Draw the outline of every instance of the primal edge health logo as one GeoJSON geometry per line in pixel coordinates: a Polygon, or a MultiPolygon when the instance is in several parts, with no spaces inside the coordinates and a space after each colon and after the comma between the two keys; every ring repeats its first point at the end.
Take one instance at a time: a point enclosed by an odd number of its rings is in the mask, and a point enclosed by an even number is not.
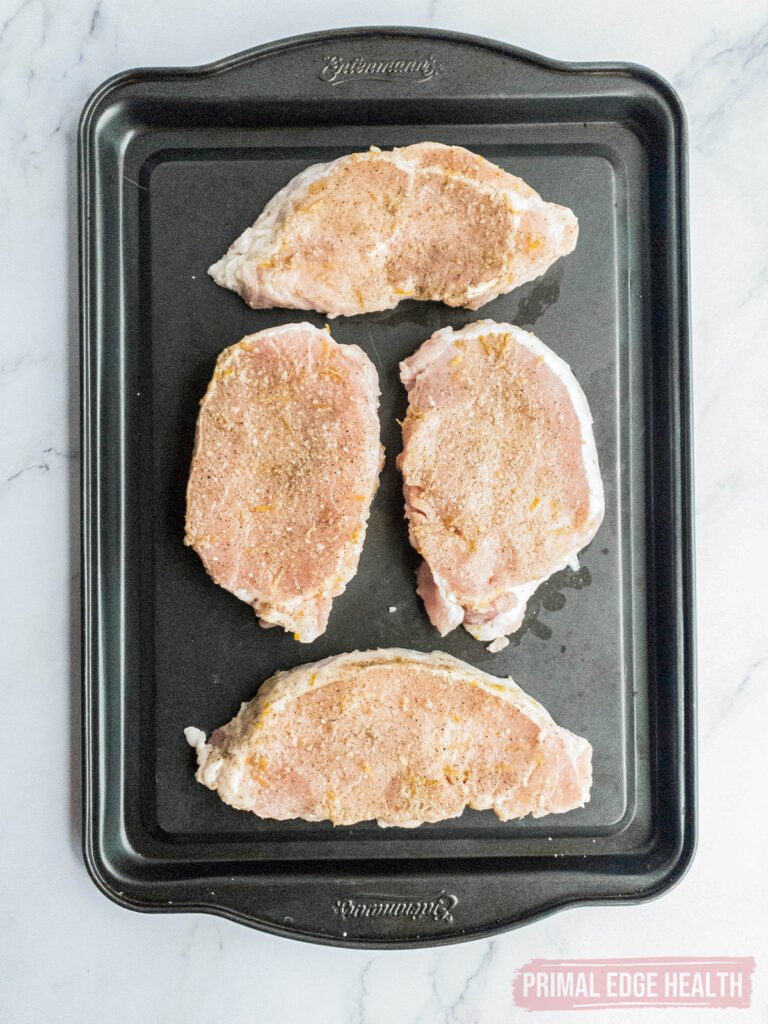
{"type": "Polygon", "coordinates": [[[566,961],[548,960],[533,960],[518,971],[513,982],[514,1003],[528,1010],[579,1010],[621,1007],[653,1007],[748,1008],[751,1004],[752,975],[755,967],[754,958],[679,957],[674,958],[583,960],[566,961]]]}
{"type": "Polygon", "coordinates": [[[439,74],[441,68],[435,57],[429,56],[422,58],[400,59],[371,59],[360,56],[348,57],[333,55],[325,57],[325,63],[318,76],[324,81],[335,86],[360,78],[379,81],[389,81],[399,79],[406,79],[417,83],[430,81],[439,74]]]}

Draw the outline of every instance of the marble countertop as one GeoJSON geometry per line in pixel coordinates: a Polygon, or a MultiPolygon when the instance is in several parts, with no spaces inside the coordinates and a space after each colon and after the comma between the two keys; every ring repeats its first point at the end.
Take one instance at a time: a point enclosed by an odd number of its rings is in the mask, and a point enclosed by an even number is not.
{"type": "MultiPolygon", "coordinates": [[[[762,586],[767,578],[768,414],[768,202],[768,12],[762,2],[706,0],[620,5],[605,0],[467,3],[451,0],[393,2],[220,0],[215,6],[166,0],[69,0],[0,0],[0,241],[2,247],[0,375],[0,535],[4,538],[0,659],[4,742],[0,959],[3,1019],[12,1022],[226,1021],[231,1024],[505,1022],[522,1016],[511,1002],[513,972],[533,957],[724,955],[757,957],[752,1010],[707,1012],[713,1020],[768,1020],[768,876],[764,864],[768,838],[761,737],[768,714],[768,628],[762,586]],[[205,915],[140,915],[121,909],[100,895],[85,871],[80,851],[78,542],[77,533],[78,439],[75,136],[78,114],[88,94],[107,76],[133,66],[200,64],[283,35],[361,23],[430,25],[495,37],[562,60],[632,61],[652,67],[673,83],[687,107],[690,130],[700,720],[700,840],[695,862],[682,883],[659,900],[638,907],[575,908],[496,938],[444,948],[397,952],[343,951],[282,940],[205,915]]],[[[701,1010],[645,1010],[641,1021],[700,1020],[701,1010]]],[[[633,1011],[606,1010],[598,1017],[607,1024],[632,1018],[633,1011]]],[[[562,1021],[563,1013],[537,1013],[532,1019],[562,1021]]]]}

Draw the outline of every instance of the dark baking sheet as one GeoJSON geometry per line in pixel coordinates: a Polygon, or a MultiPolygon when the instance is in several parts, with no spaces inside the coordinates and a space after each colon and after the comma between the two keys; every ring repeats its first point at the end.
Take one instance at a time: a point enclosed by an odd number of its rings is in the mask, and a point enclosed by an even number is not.
{"type": "Polygon", "coordinates": [[[84,108],[80,134],[83,363],[85,854],[94,881],[113,899],[137,910],[210,910],[274,932],[341,945],[405,946],[455,941],[500,930],[571,904],[648,898],[671,885],[689,864],[694,844],[694,698],[690,424],[684,116],[678,100],[662,79],[635,66],[560,65],[491,41],[422,29],[367,29],[288,39],[201,69],[133,71],[104,84],[84,108]],[[287,310],[254,311],[212,282],[205,272],[278,189],[306,165],[374,145],[387,148],[428,139],[467,146],[521,176],[548,199],[570,206],[580,218],[579,247],[541,278],[475,312],[406,301],[393,311],[332,321],[335,339],[360,344],[378,367],[382,389],[381,420],[387,459],[358,573],[334,605],[327,633],[309,646],[277,630],[261,631],[251,610],[209,581],[197,556],[183,545],[184,494],[198,406],[220,349],[266,326],[305,319],[322,326],[322,316],[287,310]],[[497,675],[510,674],[564,725],[592,741],[595,773],[591,803],[566,815],[502,824],[488,811],[413,830],[270,821],[234,811],[193,780],[194,758],[181,732],[189,724],[209,730],[227,720],[271,672],[341,652],[379,646],[443,649],[497,675]],[[396,366],[437,328],[487,317],[530,328],[570,363],[590,402],[606,493],[607,517],[576,572],[565,570],[539,589],[511,646],[495,657],[461,629],[441,640],[417,599],[396,462],[406,401],[396,366]],[[381,64],[334,75],[337,62],[358,57],[381,64]]]}

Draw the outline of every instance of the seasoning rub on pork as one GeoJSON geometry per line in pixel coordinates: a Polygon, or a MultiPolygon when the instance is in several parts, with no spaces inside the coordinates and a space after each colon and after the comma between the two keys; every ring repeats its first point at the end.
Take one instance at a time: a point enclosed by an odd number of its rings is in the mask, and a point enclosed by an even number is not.
{"type": "Polygon", "coordinates": [[[401,376],[410,400],[403,428],[403,450],[397,460],[402,473],[411,542],[424,559],[418,574],[418,589],[432,622],[443,636],[461,624],[478,640],[495,642],[491,650],[501,649],[501,639],[521,627],[528,598],[549,575],[567,566],[578,567],[578,552],[592,540],[604,516],[604,499],[590,412],[585,396],[567,364],[535,336],[513,325],[485,320],[455,331],[448,327],[437,332],[401,365],[401,376]]]}
{"type": "Polygon", "coordinates": [[[187,728],[184,735],[197,752],[197,779],[231,806],[270,819],[330,820],[340,826],[373,819],[383,826],[413,827],[458,816],[465,808],[492,809],[501,820],[565,812],[582,806],[590,798],[592,749],[588,741],[557,725],[545,709],[510,680],[491,676],[446,654],[390,649],[344,654],[272,676],[231,722],[215,730],[208,739],[199,728],[187,728]]]}
{"type": "Polygon", "coordinates": [[[208,272],[220,286],[236,291],[252,308],[281,307],[318,310],[332,317],[394,308],[402,299],[435,300],[473,310],[544,273],[554,261],[576,248],[578,220],[570,209],[543,200],[528,184],[477,154],[457,146],[426,142],[388,151],[372,149],[306,168],[273,197],[253,225],[244,231],[208,272]]]}
{"type": "Polygon", "coordinates": [[[304,323],[277,327],[249,336],[221,353],[200,409],[187,495],[186,544],[194,547],[214,581],[253,607],[263,626],[280,625],[302,642],[311,642],[325,630],[333,598],[341,593],[356,571],[383,456],[379,438],[377,371],[358,346],[337,344],[328,332],[304,323]]]}

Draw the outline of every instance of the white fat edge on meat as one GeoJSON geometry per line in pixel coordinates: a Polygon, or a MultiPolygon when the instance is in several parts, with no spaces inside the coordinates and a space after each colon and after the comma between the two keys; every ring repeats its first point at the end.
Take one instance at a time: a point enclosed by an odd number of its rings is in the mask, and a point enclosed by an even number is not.
{"type": "Polygon", "coordinates": [[[505,637],[519,629],[523,621],[528,600],[543,582],[555,573],[567,567],[578,568],[578,559],[575,555],[561,562],[548,574],[537,579],[503,591],[504,595],[513,595],[518,603],[512,608],[497,615],[483,623],[464,623],[464,627],[476,640],[484,642],[491,641],[505,637]]]}
{"type": "MultiPolygon", "coordinates": [[[[246,726],[267,710],[272,714],[282,711],[287,705],[305,695],[337,680],[337,670],[356,666],[360,668],[404,662],[446,672],[453,676],[457,684],[474,683],[494,698],[515,704],[545,733],[551,730],[561,731],[547,710],[518,686],[511,677],[503,678],[488,674],[443,652],[436,651],[429,654],[400,648],[346,653],[277,673],[264,682],[253,699],[242,704],[234,722],[238,722],[240,736],[246,736],[246,726]]],[[[213,749],[205,741],[204,733],[196,727],[187,727],[184,731],[188,743],[197,750],[199,766],[198,778],[208,784],[202,776],[204,768],[209,768],[213,749]]],[[[223,760],[225,750],[217,753],[217,760],[223,760]]],[[[231,751],[232,745],[228,745],[226,752],[231,751]]]]}
{"type": "Polygon", "coordinates": [[[429,566],[429,570],[433,581],[448,612],[450,625],[444,630],[439,630],[442,636],[446,635],[462,623],[464,618],[465,610],[442,577],[429,566]]]}
{"type": "Polygon", "coordinates": [[[183,731],[187,743],[195,749],[198,763],[198,768],[195,776],[197,780],[211,789],[215,789],[218,780],[218,776],[224,764],[224,760],[219,756],[214,756],[214,749],[206,741],[205,733],[197,727],[186,727],[183,731]]]}
{"type": "Polygon", "coordinates": [[[504,637],[495,638],[486,648],[489,653],[497,653],[504,649],[509,645],[509,641],[506,636],[504,637]]]}
{"type": "Polygon", "coordinates": [[[241,600],[252,605],[262,628],[281,627],[287,632],[293,633],[296,640],[301,643],[311,643],[325,631],[319,627],[317,615],[306,614],[316,610],[316,601],[329,595],[325,593],[307,596],[303,595],[288,602],[284,602],[281,608],[277,609],[267,600],[262,602],[259,595],[240,589],[232,589],[232,593],[241,600]],[[270,605],[267,612],[259,607],[260,603],[270,605]]]}
{"type": "Polygon", "coordinates": [[[208,269],[208,274],[222,287],[237,291],[239,287],[239,273],[243,263],[257,258],[261,261],[268,261],[280,249],[281,241],[277,228],[286,210],[306,196],[311,185],[322,177],[336,164],[349,157],[343,157],[334,161],[312,165],[298,174],[273,196],[253,225],[245,229],[221,258],[208,269]]]}
{"type": "MultiPolygon", "coordinates": [[[[491,334],[512,334],[516,341],[538,357],[542,357],[544,362],[565,387],[579,422],[582,445],[582,458],[589,491],[588,533],[594,534],[605,512],[604,492],[592,426],[593,421],[586,397],[569,365],[536,336],[514,325],[482,319],[455,332],[451,327],[444,328],[432,335],[412,356],[400,363],[400,378],[408,392],[420,374],[445,353],[446,348],[454,348],[457,340],[478,339],[491,334]]],[[[515,631],[521,625],[527,602],[537,588],[553,574],[569,566],[575,570],[579,567],[578,554],[586,543],[582,543],[564,555],[562,561],[547,575],[505,591],[517,597],[520,605],[482,624],[465,624],[465,628],[477,641],[490,641],[515,631]]],[[[453,609],[455,605],[461,606],[448,587],[432,570],[433,578],[446,604],[453,609]]]]}

